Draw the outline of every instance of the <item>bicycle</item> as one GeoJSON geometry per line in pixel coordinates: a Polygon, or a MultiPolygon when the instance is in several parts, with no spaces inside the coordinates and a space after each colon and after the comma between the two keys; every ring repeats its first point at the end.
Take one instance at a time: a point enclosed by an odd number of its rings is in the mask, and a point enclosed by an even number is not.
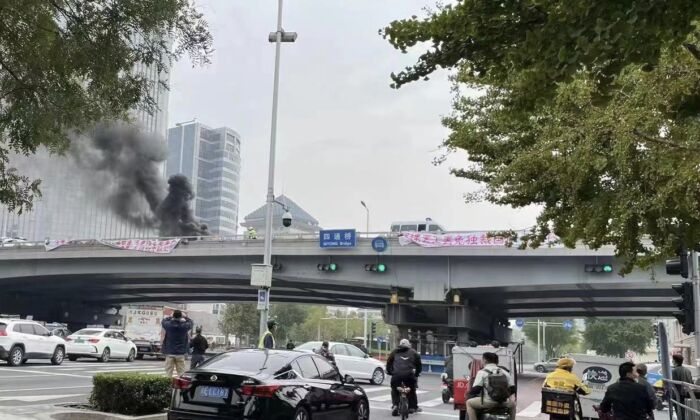
{"type": "Polygon", "coordinates": [[[409,415],[409,407],[408,396],[412,389],[403,383],[397,389],[399,393],[399,401],[398,410],[402,420],[406,420],[409,415]]]}

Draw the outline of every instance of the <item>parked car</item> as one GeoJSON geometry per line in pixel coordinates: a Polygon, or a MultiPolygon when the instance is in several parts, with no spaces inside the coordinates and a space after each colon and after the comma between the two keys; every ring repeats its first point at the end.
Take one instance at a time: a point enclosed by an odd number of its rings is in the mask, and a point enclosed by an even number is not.
{"type": "Polygon", "coordinates": [[[102,362],[106,362],[113,358],[122,358],[131,363],[137,356],[137,348],[135,344],[127,338],[118,330],[99,328],[86,328],[78,331],[66,337],[68,360],[74,361],[82,357],[86,357],[95,358],[102,362]]]}
{"type": "Polygon", "coordinates": [[[4,360],[11,366],[16,366],[24,363],[30,359],[49,359],[53,365],[60,365],[63,361],[66,354],[66,344],[62,338],[53,336],[49,330],[37,322],[29,320],[0,318],[0,360],[4,360]]]}
{"type": "Polygon", "coordinates": [[[540,362],[534,364],[534,369],[536,372],[545,373],[554,371],[556,367],[557,363],[559,359],[557,358],[553,358],[546,361],[540,362]]]}
{"type": "Polygon", "coordinates": [[[352,377],[343,378],[331,364],[320,356],[295,351],[255,349],[221,353],[196,368],[173,380],[174,390],[168,415],[168,420],[179,420],[199,418],[215,419],[256,419],[279,420],[339,419],[369,420],[369,403],[364,390],[355,384],[352,377]]]}
{"type": "MultiPolygon", "coordinates": [[[[358,380],[367,380],[374,385],[381,385],[384,381],[386,376],[384,363],[372,358],[354,345],[337,342],[329,342],[329,349],[334,355],[337,367],[342,375],[349,375],[358,380]]],[[[294,349],[296,350],[314,353],[321,348],[322,341],[314,341],[302,344],[294,349]]]]}

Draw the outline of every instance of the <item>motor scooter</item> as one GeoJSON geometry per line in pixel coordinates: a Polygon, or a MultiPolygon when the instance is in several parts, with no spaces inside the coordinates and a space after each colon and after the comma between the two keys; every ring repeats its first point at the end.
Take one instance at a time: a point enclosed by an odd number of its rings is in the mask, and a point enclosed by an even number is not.
{"type": "Polygon", "coordinates": [[[453,397],[454,389],[453,390],[454,384],[453,380],[445,376],[442,377],[441,394],[443,403],[449,403],[453,397]]]}

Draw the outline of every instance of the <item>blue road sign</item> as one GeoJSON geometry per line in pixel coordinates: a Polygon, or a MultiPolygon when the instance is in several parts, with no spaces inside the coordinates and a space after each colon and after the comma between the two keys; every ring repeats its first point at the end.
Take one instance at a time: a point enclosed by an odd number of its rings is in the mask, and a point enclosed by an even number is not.
{"type": "Polygon", "coordinates": [[[264,289],[259,289],[258,292],[258,297],[257,308],[258,310],[262,310],[266,308],[267,307],[268,297],[268,290],[264,289]]]}
{"type": "Polygon", "coordinates": [[[339,248],[356,247],[356,233],[355,229],[338,229],[336,230],[321,230],[319,234],[319,244],[321,248],[339,248]]]}
{"type": "Polygon", "coordinates": [[[377,338],[376,336],[376,341],[379,342],[383,342],[387,341],[387,337],[378,336],[377,338]]]}
{"type": "Polygon", "coordinates": [[[522,328],[523,327],[525,323],[523,319],[516,319],[516,321],[515,323],[518,328],[522,328]]]}
{"type": "Polygon", "coordinates": [[[568,331],[573,329],[574,328],[574,324],[572,320],[567,320],[563,321],[563,328],[568,331]]]}
{"type": "Polygon", "coordinates": [[[372,248],[377,252],[385,252],[388,246],[388,243],[385,238],[381,237],[377,237],[372,240],[372,248]]]}

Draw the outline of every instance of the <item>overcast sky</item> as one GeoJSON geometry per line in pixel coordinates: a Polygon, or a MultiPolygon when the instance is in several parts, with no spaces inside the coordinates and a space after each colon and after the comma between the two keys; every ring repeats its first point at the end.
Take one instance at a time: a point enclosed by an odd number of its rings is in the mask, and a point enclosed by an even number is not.
{"type": "MultiPolygon", "coordinates": [[[[390,89],[390,73],[413,63],[416,55],[399,53],[377,34],[378,29],[395,19],[422,14],[422,8],[435,4],[430,0],[286,0],[283,16],[283,28],[300,34],[295,44],[283,44],[282,52],[275,194],[286,194],[319,220],[324,228],[356,228],[364,231],[366,214],[359,201],[364,200],[371,210],[371,231],[387,231],[392,221],[432,218],[451,230],[521,228],[529,226],[534,220],[536,209],[517,210],[485,204],[464,204],[463,193],[477,189],[474,184],[449,175],[449,166],[462,166],[466,161],[463,154],[454,156],[445,164],[436,167],[431,163],[447,133],[439,120],[450,111],[451,94],[446,71],[433,75],[430,81],[414,83],[397,90],[390,89]]],[[[198,5],[208,19],[213,34],[215,51],[209,66],[193,68],[185,58],[172,69],[168,126],[194,118],[211,127],[229,126],[239,132],[242,138],[242,167],[239,223],[250,212],[264,203],[266,193],[274,58],[274,45],[267,42],[268,33],[275,30],[277,0],[197,0],[198,5]]]]}

